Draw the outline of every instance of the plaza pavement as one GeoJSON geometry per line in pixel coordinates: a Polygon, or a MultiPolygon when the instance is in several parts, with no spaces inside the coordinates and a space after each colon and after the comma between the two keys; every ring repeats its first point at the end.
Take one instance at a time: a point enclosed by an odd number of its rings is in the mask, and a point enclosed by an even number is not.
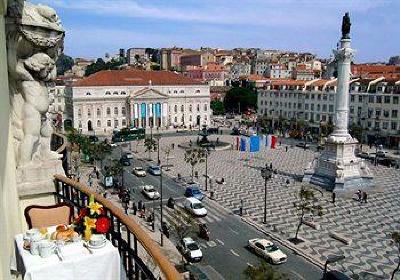
{"type": "MultiPolygon", "coordinates": [[[[325,262],[327,256],[333,254],[342,254],[346,257],[344,261],[329,265],[329,268],[340,270],[359,279],[387,279],[396,266],[397,256],[397,250],[390,242],[390,232],[400,229],[398,221],[400,213],[400,188],[399,184],[400,170],[379,166],[369,166],[375,177],[375,183],[379,191],[368,193],[368,204],[361,204],[350,196],[337,197],[335,205],[331,203],[331,193],[322,191],[323,196],[319,198],[324,211],[324,216],[313,219],[321,227],[317,230],[306,225],[302,225],[299,235],[305,242],[299,244],[294,247],[308,258],[321,265],[325,262]],[[351,244],[347,245],[330,237],[332,231],[352,240],[351,244]]],[[[304,168],[317,156],[316,152],[295,147],[290,147],[286,153],[284,144],[273,150],[263,150],[251,156],[249,161],[249,155],[234,150],[220,151],[212,151],[208,158],[208,174],[216,178],[222,177],[227,181],[225,185],[216,184],[214,179],[212,186],[215,201],[233,212],[238,210],[242,198],[244,209],[244,218],[249,219],[268,232],[277,236],[286,243],[288,238],[294,237],[299,218],[294,203],[301,186],[300,178],[302,177],[304,168]],[[262,224],[264,204],[264,182],[259,169],[272,162],[273,168],[279,171],[268,183],[267,200],[267,225],[262,224]],[[290,183],[286,184],[288,178],[290,183]]],[[[176,177],[179,172],[182,176],[190,176],[191,168],[184,160],[184,150],[177,147],[179,143],[191,140],[195,143],[197,136],[177,136],[160,139],[160,157],[162,164],[166,163],[164,151],[164,147],[175,143],[175,148],[171,151],[169,163],[175,166],[169,171],[165,171],[169,176],[176,177]]],[[[200,163],[195,168],[199,174],[197,181],[204,185],[204,177],[205,163],[200,163]]],[[[234,137],[226,135],[219,135],[219,140],[233,143],[234,137]]],[[[139,157],[148,158],[143,146],[139,146],[139,157]]],[[[155,161],[158,153],[152,152],[152,157],[155,161]]],[[[214,140],[218,136],[210,136],[214,140]]],[[[400,275],[395,278],[400,279],[400,275]]]]}

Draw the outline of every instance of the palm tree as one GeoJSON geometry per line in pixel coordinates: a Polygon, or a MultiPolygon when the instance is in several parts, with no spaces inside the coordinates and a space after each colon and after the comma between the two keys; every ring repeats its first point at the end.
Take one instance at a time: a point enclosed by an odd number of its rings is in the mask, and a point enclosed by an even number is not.
{"type": "Polygon", "coordinates": [[[399,271],[400,267],[400,233],[398,230],[397,232],[393,232],[391,233],[391,237],[392,241],[396,247],[398,252],[397,265],[393,272],[392,271],[391,280],[395,279],[394,278],[396,273],[399,271]]]}
{"type": "Polygon", "coordinates": [[[318,214],[316,215],[321,216],[323,215],[322,208],[317,202],[318,202],[318,200],[315,194],[315,191],[310,187],[302,186],[300,192],[298,193],[298,197],[300,200],[294,203],[294,205],[298,211],[299,215],[299,223],[297,227],[296,232],[294,239],[294,241],[298,241],[298,234],[301,226],[304,222],[304,215],[307,213],[318,214]]]}
{"type": "Polygon", "coordinates": [[[270,265],[268,264],[264,261],[263,261],[256,266],[251,266],[249,265],[243,272],[244,276],[249,280],[284,280],[288,279],[285,275],[281,273],[276,270],[270,265]]]}
{"type": "Polygon", "coordinates": [[[190,149],[185,152],[185,156],[184,160],[191,165],[191,179],[193,183],[194,173],[194,167],[199,163],[201,163],[205,161],[205,156],[206,158],[205,151],[202,149],[190,149]]]}
{"type": "Polygon", "coordinates": [[[146,138],[144,142],[145,150],[147,153],[148,151],[148,159],[151,160],[151,153],[152,151],[156,151],[157,147],[157,145],[156,141],[152,138],[146,138]]]}

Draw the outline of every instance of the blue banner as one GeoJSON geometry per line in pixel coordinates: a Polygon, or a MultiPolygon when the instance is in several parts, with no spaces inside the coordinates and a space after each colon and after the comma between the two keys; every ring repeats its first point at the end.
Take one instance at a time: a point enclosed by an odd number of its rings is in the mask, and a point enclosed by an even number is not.
{"type": "Polygon", "coordinates": [[[246,142],[246,138],[241,138],[240,141],[240,151],[246,151],[246,145],[247,147],[246,142]]]}
{"type": "Polygon", "coordinates": [[[250,139],[250,152],[256,152],[260,150],[260,138],[257,136],[251,136],[250,139]]]}
{"type": "Polygon", "coordinates": [[[155,114],[157,118],[160,118],[161,116],[161,105],[160,103],[156,103],[155,106],[155,114]]]}
{"type": "Polygon", "coordinates": [[[141,112],[141,116],[142,118],[146,118],[146,105],[147,104],[143,103],[142,102],[140,110],[141,112]]]}

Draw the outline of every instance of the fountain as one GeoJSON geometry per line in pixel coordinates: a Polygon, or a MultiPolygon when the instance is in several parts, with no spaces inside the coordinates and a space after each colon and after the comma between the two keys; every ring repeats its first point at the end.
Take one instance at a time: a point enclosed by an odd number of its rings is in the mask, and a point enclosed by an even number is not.
{"type": "Polygon", "coordinates": [[[189,142],[185,142],[178,145],[178,147],[185,149],[202,148],[212,149],[217,150],[226,150],[231,148],[231,144],[226,142],[220,141],[218,136],[215,141],[209,139],[210,134],[209,133],[206,125],[203,125],[203,128],[199,131],[197,141],[195,142],[194,143],[191,139],[189,142]]]}

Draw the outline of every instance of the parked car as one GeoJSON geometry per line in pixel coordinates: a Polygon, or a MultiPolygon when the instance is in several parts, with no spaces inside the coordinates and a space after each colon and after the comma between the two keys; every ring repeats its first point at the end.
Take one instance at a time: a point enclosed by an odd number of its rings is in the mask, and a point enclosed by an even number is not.
{"type": "Polygon", "coordinates": [[[193,197],[190,197],[186,199],[184,203],[184,208],[188,211],[193,215],[195,216],[202,217],[207,215],[207,211],[202,204],[201,201],[193,197]]]}
{"type": "Polygon", "coordinates": [[[219,128],[215,127],[209,127],[208,129],[207,127],[207,132],[211,134],[214,134],[212,133],[217,134],[219,132],[219,128]]]}
{"type": "Polygon", "coordinates": [[[301,142],[297,144],[296,145],[296,146],[304,149],[309,149],[310,145],[309,147],[309,144],[301,142]]]}
{"type": "Polygon", "coordinates": [[[159,193],[154,187],[155,186],[149,185],[145,185],[141,187],[141,191],[143,195],[147,197],[147,198],[152,200],[154,199],[158,199],[160,198],[160,194],[159,193]]]}
{"type": "Polygon", "coordinates": [[[129,159],[133,159],[133,156],[131,152],[128,152],[124,153],[124,155],[125,156],[129,159]]]}
{"type": "Polygon", "coordinates": [[[202,252],[196,241],[189,237],[187,237],[182,239],[182,244],[179,248],[186,259],[191,262],[200,262],[202,258],[203,257],[202,252]]]}
{"type": "Polygon", "coordinates": [[[235,126],[232,130],[231,135],[240,135],[240,132],[238,128],[236,127],[235,126]]]}
{"type": "Polygon", "coordinates": [[[269,262],[273,264],[278,264],[285,263],[287,260],[287,255],[282,252],[274,243],[266,239],[261,239],[258,238],[254,239],[250,239],[248,242],[248,247],[257,254],[264,258],[269,262]]]}
{"type": "Polygon", "coordinates": [[[351,278],[342,272],[336,270],[332,270],[327,272],[324,279],[327,280],[348,280],[353,279],[351,278]]]}
{"type": "Polygon", "coordinates": [[[372,157],[371,153],[367,152],[362,152],[358,154],[359,157],[365,159],[370,159],[372,157]]]}
{"type": "Polygon", "coordinates": [[[146,176],[146,172],[143,168],[139,166],[140,167],[134,167],[132,171],[132,173],[139,177],[144,177],[146,176]]]}
{"type": "Polygon", "coordinates": [[[194,185],[190,185],[186,188],[184,196],[185,195],[187,197],[193,197],[201,201],[204,197],[204,195],[201,191],[198,185],[196,184],[192,184],[194,185]]]}
{"type": "Polygon", "coordinates": [[[376,153],[377,156],[380,157],[386,157],[388,154],[388,152],[384,150],[378,150],[376,153]]]}
{"type": "Polygon", "coordinates": [[[98,137],[94,135],[91,135],[88,137],[90,142],[93,143],[95,143],[99,141],[99,138],[98,137]]]}
{"type": "Polygon", "coordinates": [[[120,163],[124,166],[129,166],[131,165],[130,160],[131,159],[126,158],[128,157],[122,156],[120,160],[120,163]]]}
{"type": "Polygon", "coordinates": [[[152,165],[148,167],[147,172],[155,176],[160,176],[161,174],[161,170],[159,166],[156,165],[152,165]]]}

